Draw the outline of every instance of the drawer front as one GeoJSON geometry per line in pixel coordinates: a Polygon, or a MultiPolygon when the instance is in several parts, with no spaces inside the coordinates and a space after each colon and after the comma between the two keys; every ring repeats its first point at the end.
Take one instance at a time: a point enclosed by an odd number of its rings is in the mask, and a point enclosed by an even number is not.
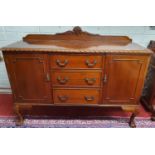
{"type": "Polygon", "coordinates": [[[99,97],[100,91],[96,89],[90,89],[92,90],[84,89],[55,89],[53,90],[54,100],[54,104],[73,104],[71,105],[78,104],[98,104],[99,102],[99,97]]]}
{"type": "Polygon", "coordinates": [[[74,87],[100,87],[101,82],[102,72],[100,71],[67,71],[69,70],[65,71],[64,70],[62,71],[54,70],[54,72],[53,70],[51,74],[52,82],[53,86],[61,86],[66,87],[64,86],[69,87],[67,86],[74,87]]]}
{"type": "Polygon", "coordinates": [[[61,69],[73,69],[71,68],[80,69],[88,68],[92,69],[90,68],[101,69],[102,67],[102,56],[89,56],[69,55],[68,56],[64,55],[54,55],[50,57],[51,68],[59,69],[63,68],[61,69]]]}

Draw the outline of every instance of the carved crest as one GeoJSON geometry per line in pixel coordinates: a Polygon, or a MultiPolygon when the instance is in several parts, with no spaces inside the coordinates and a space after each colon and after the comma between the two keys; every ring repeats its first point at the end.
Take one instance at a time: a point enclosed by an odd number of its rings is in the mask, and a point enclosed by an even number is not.
{"type": "Polygon", "coordinates": [[[81,28],[79,26],[75,26],[77,27],[74,27],[72,31],[68,31],[63,33],[57,33],[61,35],[62,34],[68,34],[79,35],[83,33],[86,33],[84,32],[83,32],[81,28]]]}

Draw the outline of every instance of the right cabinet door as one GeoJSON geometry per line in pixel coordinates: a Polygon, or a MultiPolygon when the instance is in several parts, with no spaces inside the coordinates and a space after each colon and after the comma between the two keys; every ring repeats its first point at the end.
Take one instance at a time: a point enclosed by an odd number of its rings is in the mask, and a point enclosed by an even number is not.
{"type": "Polygon", "coordinates": [[[104,85],[104,89],[103,95],[104,103],[113,104],[137,104],[143,87],[145,77],[148,64],[149,60],[149,56],[144,56],[146,55],[141,56],[135,55],[108,55],[106,58],[105,71],[104,80],[103,78],[104,85]]]}

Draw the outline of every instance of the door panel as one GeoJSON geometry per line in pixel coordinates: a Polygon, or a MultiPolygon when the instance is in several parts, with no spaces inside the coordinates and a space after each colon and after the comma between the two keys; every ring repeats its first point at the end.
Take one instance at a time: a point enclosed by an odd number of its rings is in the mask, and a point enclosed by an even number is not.
{"type": "Polygon", "coordinates": [[[135,104],[138,98],[137,94],[138,95],[140,95],[142,87],[140,84],[143,80],[144,82],[145,72],[146,65],[145,61],[145,57],[141,56],[118,55],[110,55],[112,56],[107,56],[106,63],[106,69],[107,79],[107,83],[105,83],[105,93],[104,98],[106,102],[117,104],[123,104],[121,103],[128,104],[135,104]]]}
{"type": "Polygon", "coordinates": [[[7,64],[8,73],[10,73],[10,75],[9,75],[12,87],[14,87],[15,93],[14,91],[15,102],[19,102],[26,103],[24,102],[35,103],[47,103],[51,102],[51,94],[50,83],[50,79],[47,79],[49,75],[48,64],[48,56],[44,54],[16,54],[12,55],[10,54],[6,56],[5,57],[7,64]]]}

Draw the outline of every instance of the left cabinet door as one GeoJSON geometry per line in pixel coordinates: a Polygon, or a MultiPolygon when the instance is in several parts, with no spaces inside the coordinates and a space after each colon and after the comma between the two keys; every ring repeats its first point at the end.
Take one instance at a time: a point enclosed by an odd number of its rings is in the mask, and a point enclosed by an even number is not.
{"type": "Polygon", "coordinates": [[[8,73],[13,93],[15,102],[24,103],[39,103],[43,104],[52,103],[52,94],[50,86],[50,82],[48,59],[48,55],[44,54],[5,54],[4,52],[4,56],[8,73]]]}

